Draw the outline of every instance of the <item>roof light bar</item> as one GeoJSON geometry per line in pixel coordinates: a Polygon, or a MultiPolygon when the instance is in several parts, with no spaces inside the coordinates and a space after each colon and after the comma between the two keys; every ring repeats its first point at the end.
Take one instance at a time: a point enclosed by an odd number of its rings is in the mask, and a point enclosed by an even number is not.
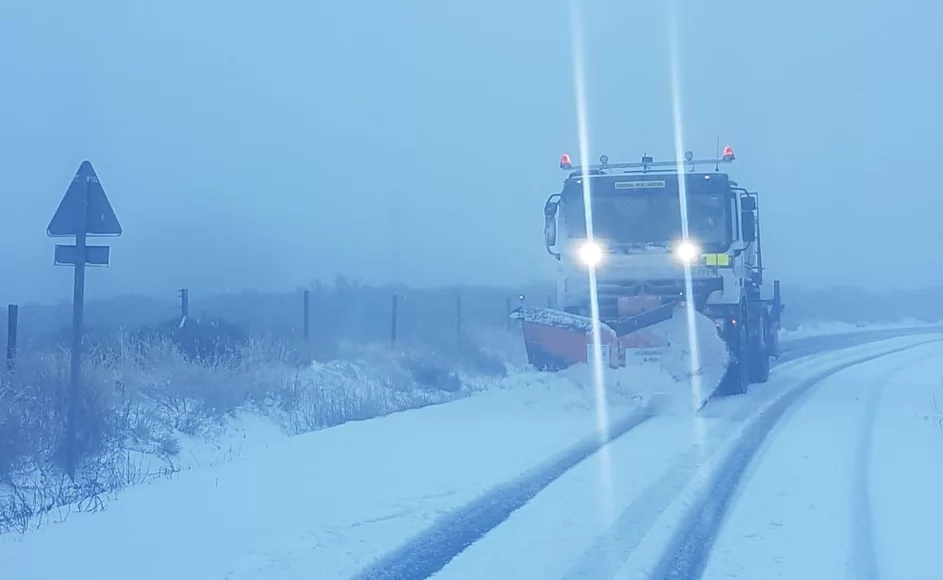
{"type": "MultiPolygon", "coordinates": [[[[560,159],[560,167],[565,170],[572,171],[599,170],[640,170],[644,172],[654,168],[675,168],[679,165],[677,161],[654,161],[652,157],[648,155],[643,156],[641,162],[619,163],[610,163],[608,156],[604,155],[599,159],[601,163],[587,166],[574,165],[569,154],[563,154],[560,159]]],[[[733,147],[728,145],[723,150],[722,157],[714,159],[694,159],[693,152],[685,151],[683,165],[690,168],[700,165],[718,165],[724,163],[730,163],[736,159],[733,147]]]]}

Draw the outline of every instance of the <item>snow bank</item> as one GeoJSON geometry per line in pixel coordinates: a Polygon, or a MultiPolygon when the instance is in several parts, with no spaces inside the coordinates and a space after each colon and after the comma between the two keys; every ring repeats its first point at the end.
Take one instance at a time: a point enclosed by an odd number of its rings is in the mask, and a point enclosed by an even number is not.
{"type": "MultiPolygon", "coordinates": [[[[684,307],[678,307],[671,318],[649,328],[653,333],[668,343],[667,347],[636,349],[626,349],[626,367],[616,369],[604,368],[603,373],[606,392],[617,398],[659,397],[661,407],[672,412],[690,413],[702,406],[717,388],[724,374],[728,360],[726,345],[718,336],[715,324],[705,316],[696,313],[690,322],[684,307]]],[[[576,365],[560,373],[580,384],[589,385],[593,383],[591,370],[585,365],[576,365]]]]}
{"type": "MultiPolygon", "coordinates": [[[[527,372],[510,375],[477,392],[446,405],[429,406],[289,437],[272,430],[270,419],[237,418],[242,434],[230,434],[222,445],[240,449],[229,460],[209,466],[216,456],[210,448],[193,469],[128,489],[102,513],[73,513],[66,521],[22,535],[0,535],[0,559],[8,576],[48,580],[71,578],[161,580],[172,578],[181,580],[213,578],[285,580],[298,577],[347,578],[453,511],[469,504],[485,492],[547,460],[598,429],[597,389],[588,366],[582,365],[560,373],[527,372]],[[89,558],[104,546],[108,546],[108,558],[89,558]]],[[[657,393],[688,393],[691,387],[653,363],[605,372],[606,410],[611,421],[630,415],[647,397],[657,393]]],[[[323,364],[311,372],[331,374],[337,368],[323,364]]],[[[656,432],[651,441],[661,444],[656,432]]]]}
{"type": "MultiPolygon", "coordinates": [[[[447,512],[470,502],[491,487],[517,476],[598,430],[597,397],[589,369],[584,365],[559,374],[527,372],[510,375],[451,403],[394,413],[367,421],[355,421],[291,437],[271,432],[271,419],[238,418],[242,434],[227,433],[217,448],[205,449],[191,469],[127,489],[101,513],[74,513],[65,521],[25,534],[0,536],[0,558],[9,576],[51,580],[66,577],[117,579],[289,578],[302,572],[322,578],[346,578],[447,512]],[[109,546],[109,558],[87,558],[102,546],[109,546]],[[231,451],[235,451],[222,462],[218,453],[231,451]],[[42,557],[55,547],[56,558],[42,557]]],[[[684,391],[687,387],[653,365],[607,372],[606,408],[612,422],[631,413],[650,392],[684,391]]],[[[325,378],[338,371],[338,365],[313,366],[312,372],[325,378]]],[[[351,375],[369,381],[372,375],[362,369],[351,375]]],[[[60,521],[58,510],[46,515],[47,523],[60,521]]]]}
{"type": "MultiPolygon", "coordinates": [[[[103,374],[124,384],[124,400],[134,400],[135,416],[147,416],[152,433],[173,442],[174,453],[156,454],[150,444],[117,449],[137,467],[134,478],[84,498],[66,494],[7,520],[6,529],[30,533],[0,535],[0,560],[12,563],[12,577],[181,578],[278,578],[280,568],[323,572],[323,578],[349,575],[447,511],[472,500],[490,487],[514,477],[600,429],[600,416],[615,422],[637,410],[644,401],[658,394],[686,404],[692,399],[691,360],[700,361],[693,375],[706,385],[716,384],[722,372],[715,342],[701,340],[699,358],[691,356],[684,318],[671,320],[664,329],[681,348],[654,361],[636,358],[625,369],[604,369],[600,384],[588,365],[578,365],[559,373],[510,372],[503,376],[487,372],[490,358],[503,357],[507,369],[522,368],[523,348],[514,332],[457,362],[446,353],[354,345],[342,350],[343,359],[294,369],[278,360],[258,359],[237,369],[199,369],[169,354],[155,366],[127,360],[103,374]],[[107,544],[118,556],[107,561],[79,557],[107,544]],[[60,559],[38,558],[53,546],[69,546],[60,559]],[[140,561],[152,562],[155,545],[163,556],[160,563],[141,568],[140,561]],[[207,415],[205,400],[215,401],[217,413],[207,415]]],[[[0,488],[0,503],[25,489],[47,491],[52,468],[19,472],[18,487],[0,488]]],[[[712,324],[705,336],[717,339],[712,324]]]]}
{"type": "Polygon", "coordinates": [[[63,470],[64,418],[63,377],[68,377],[68,357],[60,353],[23,353],[15,375],[0,375],[0,532],[27,529],[75,510],[100,509],[123,488],[206,465],[215,465],[238,456],[247,445],[263,444],[277,438],[385,415],[398,411],[458,400],[473,392],[491,387],[506,372],[502,361],[469,345],[454,346],[444,352],[374,346],[344,347],[344,359],[298,367],[289,352],[276,345],[253,343],[238,358],[213,365],[190,361],[167,341],[143,345],[119,342],[115,350],[93,353],[86,368],[78,417],[79,464],[75,483],[66,478],[63,470]]]}
{"type": "MultiPolygon", "coordinates": [[[[611,370],[605,363],[597,380],[591,365],[583,364],[574,365],[558,373],[591,394],[597,381],[605,384],[606,396],[624,400],[659,395],[676,411],[699,409],[715,391],[725,371],[728,360],[726,345],[719,337],[714,322],[705,316],[693,312],[690,321],[686,308],[681,304],[675,309],[671,318],[645,329],[657,338],[656,343],[668,344],[662,347],[628,348],[626,352],[626,367],[611,370]]],[[[589,334],[591,329],[586,318],[543,309],[526,308],[520,311],[521,315],[532,321],[567,328],[575,332],[589,334]]]]}

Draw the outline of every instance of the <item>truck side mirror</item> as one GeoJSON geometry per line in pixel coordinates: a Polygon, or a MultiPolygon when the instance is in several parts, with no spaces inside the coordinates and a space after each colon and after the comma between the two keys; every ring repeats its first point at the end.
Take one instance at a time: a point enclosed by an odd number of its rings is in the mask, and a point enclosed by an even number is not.
{"type": "Polygon", "coordinates": [[[744,195],[740,197],[741,203],[741,211],[756,211],[756,199],[753,197],[748,195],[744,195]]]}
{"type": "Polygon", "coordinates": [[[544,230],[545,238],[545,245],[549,248],[557,243],[557,231],[556,216],[558,209],[558,203],[556,202],[548,201],[545,207],[545,226],[544,230]]]}
{"type": "Polygon", "coordinates": [[[756,241],[756,221],[755,214],[751,211],[745,211],[747,210],[741,212],[742,240],[749,243],[756,241]]]}
{"type": "Polygon", "coordinates": [[[548,248],[555,245],[557,241],[557,227],[555,218],[552,216],[545,216],[545,223],[544,233],[545,237],[545,244],[548,248]]]}

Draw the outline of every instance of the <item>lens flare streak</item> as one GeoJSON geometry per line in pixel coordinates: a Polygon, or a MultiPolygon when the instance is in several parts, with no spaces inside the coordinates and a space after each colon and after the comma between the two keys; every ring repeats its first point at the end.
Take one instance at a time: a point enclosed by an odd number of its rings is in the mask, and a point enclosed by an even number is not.
{"type": "MultiPolygon", "coordinates": [[[[676,0],[669,0],[670,18],[669,45],[671,76],[672,110],[676,167],[678,176],[680,208],[682,227],[682,244],[693,245],[689,237],[689,227],[684,157],[683,126],[682,121],[678,19],[676,0]]],[[[696,330],[697,316],[694,303],[691,261],[684,261],[684,292],[690,371],[691,409],[696,412],[699,408],[703,399],[703,391],[701,377],[700,349],[696,330]]],[[[701,439],[706,435],[703,421],[695,414],[693,418],[696,438],[701,439]]]]}
{"type": "MultiPolygon", "coordinates": [[[[589,150],[588,126],[583,63],[584,63],[582,28],[579,0],[570,0],[570,26],[573,61],[574,83],[578,129],[579,149],[581,158],[584,214],[586,225],[587,244],[595,244],[593,229],[591,187],[586,160],[590,159],[589,150]]],[[[602,353],[600,346],[600,328],[597,287],[596,265],[590,265],[588,269],[590,299],[591,329],[591,337],[593,345],[593,360],[588,361],[592,368],[595,400],[597,433],[603,441],[608,440],[609,422],[607,400],[605,389],[602,353]]],[[[612,517],[613,513],[611,457],[607,446],[603,445],[598,454],[600,462],[601,480],[604,489],[603,506],[604,516],[612,517]]]]}

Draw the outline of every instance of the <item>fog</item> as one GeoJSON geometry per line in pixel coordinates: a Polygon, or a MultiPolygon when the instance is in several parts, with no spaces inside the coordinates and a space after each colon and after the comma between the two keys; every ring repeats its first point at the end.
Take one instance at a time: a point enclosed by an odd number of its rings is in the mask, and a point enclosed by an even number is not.
{"type": "MultiPolygon", "coordinates": [[[[126,293],[171,294],[182,284],[205,291],[288,289],[339,274],[369,282],[395,281],[424,286],[455,283],[517,285],[552,276],[554,264],[542,247],[542,203],[561,186],[560,153],[579,156],[569,2],[560,0],[449,2],[410,0],[391,2],[272,0],[267,2],[90,0],[85,2],[9,0],[0,7],[0,163],[2,183],[0,302],[68,299],[71,270],[52,266],[54,241],[45,236],[46,226],[82,159],[91,160],[125,230],[113,243],[111,267],[90,273],[88,294],[94,298],[126,293]]],[[[935,71],[943,43],[937,29],[943,9],[933,2],[816,2],[679,1],[676,21],[664,3],[597,1],[581,3],[591,155],[607,154],[612,161],[636,160],[643,152],[665,160],[674,154],[670,38],[678,32],[684,148],[712,156],[717,139],[736,148],[738,159],[729,172],[742,185],[761,192],[766,266],[786,284],[813,286],[854,284],[890,289],[943,284],[939,221],[943,204],[934,173],[942,128],[943,82],[935,71]]]]}

